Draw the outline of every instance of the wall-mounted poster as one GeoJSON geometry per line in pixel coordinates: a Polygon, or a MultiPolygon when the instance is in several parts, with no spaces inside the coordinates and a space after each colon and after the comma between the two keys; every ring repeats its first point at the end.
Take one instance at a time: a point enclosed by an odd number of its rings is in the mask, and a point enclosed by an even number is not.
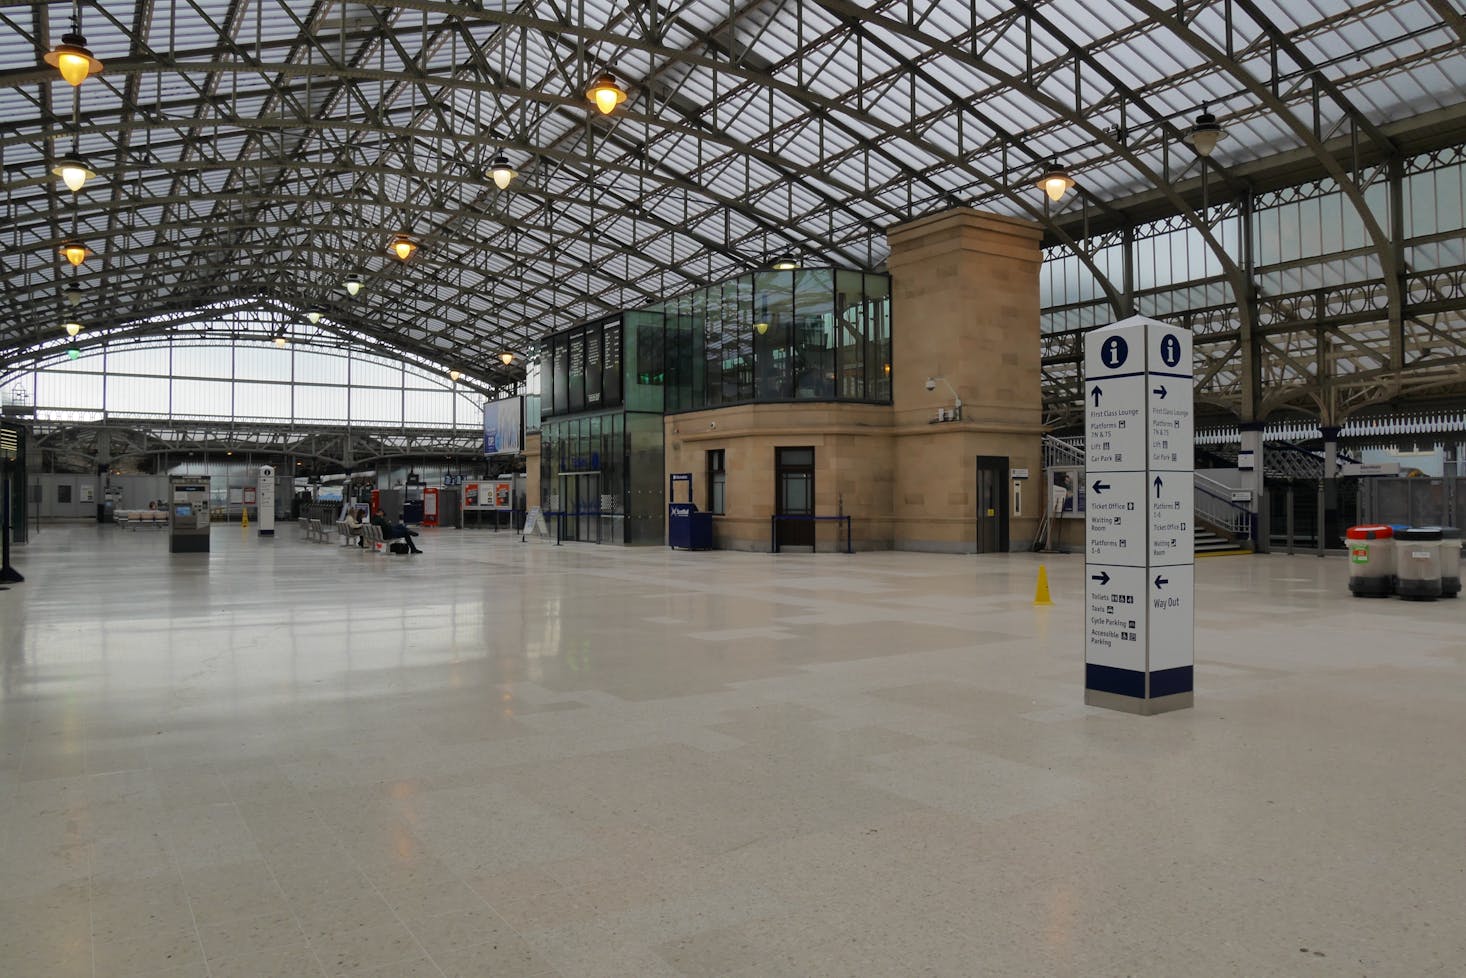
{"type": "Polygon", "coordinates": [[[518,454],[523,448],[523,397],[516,396],[486,403],[484,410],[484,455],[518,454]]]}
{"type": "Polygon", "coordinates": [[[481,484],[477,482],[465,482],[462,486],[463,495],[462,502],[462,508],[467,509],[477,509],[480,505],[480,494],[481,484]]]}
{"type": "Polygon", "coordinates": [[[512,490],[513,484],[511,480],[499,480],[494,483],[494,508],[500,510],[511,510],[513,497],[512,490]]]}

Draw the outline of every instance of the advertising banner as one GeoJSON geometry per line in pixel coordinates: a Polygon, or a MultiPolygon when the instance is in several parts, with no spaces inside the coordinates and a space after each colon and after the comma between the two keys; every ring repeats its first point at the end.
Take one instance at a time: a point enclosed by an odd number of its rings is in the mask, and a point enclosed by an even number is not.
{"type": "Polygon", "coordinates": [[[487,403],[484,409],[484,455],[518,454],[523,449],[523,397],[515,396],[487,403]]]}

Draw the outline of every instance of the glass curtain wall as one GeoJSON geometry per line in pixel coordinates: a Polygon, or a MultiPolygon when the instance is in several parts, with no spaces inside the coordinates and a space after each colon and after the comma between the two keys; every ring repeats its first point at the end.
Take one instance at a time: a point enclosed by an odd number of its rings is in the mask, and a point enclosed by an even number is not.
{"type": "Polygon", "coordinates": [[[635,401],[644,409],[677,413],[739,403],[814,400],[841,400],[890,403],[890,288],[888,276],[826,268],[760,272],[735,278],[626,315],[628,343],[636,342],[635,401]]]}

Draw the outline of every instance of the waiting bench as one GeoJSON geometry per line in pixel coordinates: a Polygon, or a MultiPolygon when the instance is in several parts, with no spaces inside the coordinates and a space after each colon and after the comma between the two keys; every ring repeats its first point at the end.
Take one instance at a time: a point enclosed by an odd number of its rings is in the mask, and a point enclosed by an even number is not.
{"type": "Polygon", "coordinates": [[[117,524],[126,526],[134,530],[141,525],[157,527],[163,527],[168,525],[168,513],[161,510],[114,510],[113,519],[117,524]]]}

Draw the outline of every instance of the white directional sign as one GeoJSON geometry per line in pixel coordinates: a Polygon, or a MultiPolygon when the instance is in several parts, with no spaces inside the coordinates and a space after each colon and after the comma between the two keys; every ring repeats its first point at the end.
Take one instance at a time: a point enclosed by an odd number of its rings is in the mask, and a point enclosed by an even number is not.
{"type": "Polygon", "coordinates": [[[1086,484],[1086,701],[1149,714],[1190,705],[1192,689],[1194,483],[1193,468],[1194,435],[1192,349],[1190,332],[1153,320],[1134,317],[1085,335],[1086,484]]]}
{"type": "Polygon", "coordinates": [[[1138,499],[1142,494],[1140,482],[1144,473],[1092,473],[1088,477],[1086,504],[1087,534],[1087,558],[1093,562],[1145,567],[1146,561],[1143,545],[1145,534],[1146,506],[1138,499]]]}
{"type": "Polygon", "coordinates": [[[1146,632],[1147,600],[1145,568],[1094,564],[1086,566],[1086,663],[1132,672],[1144,672],[1146,659],[1144,637],[1146,632]]]}
{"type": "Polygon", "coordinates": [[[1147,483],[1148,488],[1146,506],[1149,513],[1149,535],[1148,562],[1151,566],[1191,564],[1194,558],[1194,475],[1189,472],[1152,472],[1147,483]]]}
{"type": "Polygon", "coordinates": [[[1167,567],[1152,567],[1149,571],[1147,601],[1149,672],[1154,673],[1179,668],[1191,668],[1193,660],[1194,601],[1194,565],[1188,564],[1167,567]]]}

